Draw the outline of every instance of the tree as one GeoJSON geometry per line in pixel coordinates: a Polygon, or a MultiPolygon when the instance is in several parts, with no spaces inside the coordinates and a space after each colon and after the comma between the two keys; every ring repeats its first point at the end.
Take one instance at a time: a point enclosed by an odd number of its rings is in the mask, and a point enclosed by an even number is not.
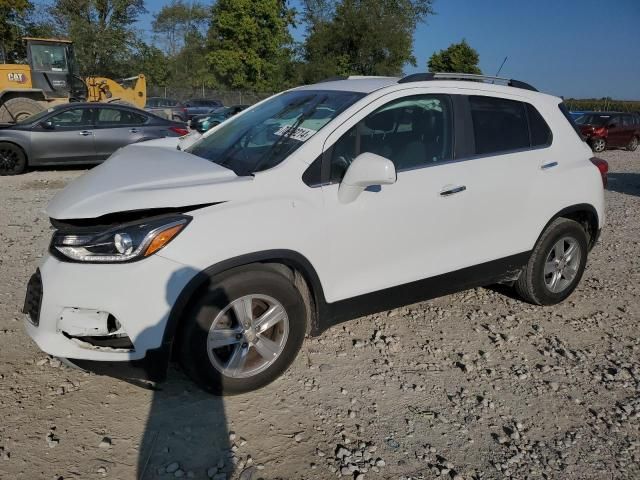
{"type": "Polygon", "coordinates": [[[25,16],[32,7],[32,4],[27,0],[0,0],[0,47],[7,57],[14,51],[19,44],[20,36],[20,32],[22,28],[25,16]]]}
{"type": "Polygon", "coordinates": [[[202,4],[196,2],[188,4],[181,0],[174,0],[169,4],[164,6],[155,16],[153,24],[154,33],[163,41],[167,55],[165,66],[171,73],[168,84],[184,86],[202,86],[209,74],[206,59],[206,43],[205,30],[210,14],[210,9],[202,4]]]}
{"type": "Polygon", "coordinates": [[[128,76],[136,72],[129,71],[130,61],[134,54],[137,38],[134,25],[139,15],[145,12],[143,0],[56,0],[51,9],[52,14],[62,32],[72,40],[81,75],[100,75],[114,78],[128,76]]]}
{"type": "Polygon", "coordinates": [[[172,2],[162,7],[160,11],[154,16],[154,20],[152,26],[154,33],[162,38],[163,42],[166,46],[167,55],[174,56],[186,45],[186,37],[196,32],[201,32],[206,25],[209,15],[209,9],[202,4],[197,2],[188,4],[181,0],[172,0],[172,2]]]}
{"type": "Polygon", "coordinates": [[[276,89],[281,90],[286,83],[292,60],[292,40],[288,27],[293,24],[295,12],[287,6],[286,0],[219,0],[213,7],[207,43],[208,52],[207,61],[215,83],[232,89],[248,89],[259,91],[276,89]]]}
{"type": "Polygon", "coordinates": [[[481,70],[478,65],[479,61],[479,54],[464,39],[459,43],[450,45],[447,49],[434,53],[430,58],[428,62],[428,68],[430,72],[453,72],[458,73],[481,74],[481,70]]]}
{"type": "Polygon", "coordinates": [[[305,12],[304,17],[308,24],[308,34],[305,44],[305,57],[306,64],[301,67],[304,81],[311,82],[328,76],[353,74],[366,75],[400,75],[404,65],[408,63],[415,66],[416,62],[412,52],[413,35],[417,24],[423,21],[432,13],[432,0],[344,0],[339,3],[328,4],[326,0],[310,0],[305,3],[305,12]]]}

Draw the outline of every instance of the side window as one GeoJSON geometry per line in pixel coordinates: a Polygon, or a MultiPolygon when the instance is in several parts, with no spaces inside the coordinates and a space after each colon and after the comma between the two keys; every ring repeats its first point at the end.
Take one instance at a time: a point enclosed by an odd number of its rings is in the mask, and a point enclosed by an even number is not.
{"type": "Polygon", "coordinates": [[[87,127],[92,125],[92,109],[86,108],[77,108],[75,109],[70,109],[53,116],[49,119],[55,127],[87,127]]]}
{"type": "Polygon", "coordinates": [[[146,117],[142,115],[127,110],[123,110],[112,108],[104,108],[98,110],[97,125],[112,125],[116,126],[125,125],[140,125],[146,122],[146,117]]]}
{"type": "Polygon", "coordinates": [[[547,146],[552,143],[552,133],[548,125],[544,119],[540,114],[535,107],[527,103],[526,106],[530,133],[531,147],[547,146]]]}
{"type": "Polygon", "coordinates": [[[623,116],[622,117],[622,126],[627,127],[632,126],[632,117],[629,115],[625,115],[623,116]]]}
{"type": "Polygon", "coordinates": [[[359,154],[367,152],[375,153],[393,161],[397,171],[401,171],[428,166],[435,163],[452,159],[452,109],[450,97],[444,95],[419,95],[396,100],[376,110],[349,130],[335,143],[330,152],[331,164],[331,183],[340,182],[350,164],[359,154]]]}
{"type": "Polygon", "coordinates": [[[522,102],[493,97],[475,96],[470,96],[469,99],[473,123],[476,148],[476,154],[487,154],[526,148],[530,147],[529,134],[525,107],[522,102]]]}
{"type": "Polygon", "coordinates": [[[312,162],[302,175],[302,179],[305,184],[310,187],[316,187],[322,185],[321,173],[322,167],[322,160],[323,156],[321,155],[312,162]]]}

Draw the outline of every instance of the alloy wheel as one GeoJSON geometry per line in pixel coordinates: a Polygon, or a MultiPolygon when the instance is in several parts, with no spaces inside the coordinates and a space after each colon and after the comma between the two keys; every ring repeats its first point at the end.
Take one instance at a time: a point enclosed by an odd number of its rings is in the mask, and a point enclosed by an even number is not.
{"type": "Polygon", "coordinates": [[[553,293],[560,293],[570,287],[578,274],[582,256],[581,247],[575,239],[570,237],[563,237],[554,244],[547,256],[544,268],[544,281],[547,288],[553,293]]]}
{"type": "Polygon", "coordinates": [[[0,170],[8,171],[12,171],[16,166],[19,162],[18,152],[17,152],[12,148],[4,148],[0,147],[0,170]]]}
{"type": "Polygon", "coordinates": [[[606,143],[604,139],[599,138],[594,140],[593,141],[593,149],[594,151],[599,153],[604,151],[606,147],[606,143]]]}
{"type": "Polygon", "coordinates": [[[235,378],[244,378],[253,376],[267,369],[278,359],[286,344],[289,331],[289,319],[282,304],[270,296],[257,294],[243,296],[231,302],[215,318],[209,330],[207,338],[207,351],[211,364],[224,376],[235,378]]]}

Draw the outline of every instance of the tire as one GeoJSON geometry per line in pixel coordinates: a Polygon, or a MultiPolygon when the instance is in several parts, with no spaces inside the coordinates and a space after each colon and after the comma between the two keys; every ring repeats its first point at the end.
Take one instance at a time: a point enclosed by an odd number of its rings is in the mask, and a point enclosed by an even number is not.
{"type": "Polygon", "coordinates": [[[217,395],[234,395],[258,389],[272,382],[286,370],[295,358],[303,342],[306,333],[307,319],[306,308],[302,295],[286,275],[264,265],[254,265],[233,270],[213,278],[199,293],[182,322],[177,341],[179,360],[188,375],[203,389],[217,395]],[[258,323],[266,309],[279,312],[281,320],[261,333],[250,329],[238,334],[241,318],[234,312],[252,310],[254,325],[258,323]],[[234,371],[233,358],[242,358],[242,353],[246,354],[244,363],[234,371]],[[263,354],[268,345],[269,352],[280,352],[273,356],[263,354]],[[215,341],[218,347],[208,348],[215,341]],[[247,304],[251,305],[250,309],[243,309],[247,304]]]}
{"type": "Polygon", "coordinates": [[[23,150],[15,144],[7,142],[0,142],[0,176],[14,175],[19,174],[24,172],[27,166],[27,159],[23,150]]]}
{"type": "Polygon", "coordinates": [[[599,153],[603,152],[606,148],[607,147],[606,140],[602,138],[596,138],[591,140],[591,147],[594,152],[599,153]]]}
{"type": "Polygon", "coordinates": [[[634,136],[627,145],[626,149],[631,152],[635,151],[638,147],[640,141],[637,136],[634,136]]]}
{"type": "Polygon", "coordinates": [[[12,98],[0,105],[0,123],[14,123],[25,119],[44,110],[44,107],[38,102],[29,98],[23,97],[18,97],[16,98],[12,98]]]}
{"type": "Polygon", "coordinates": [[[564,218],[557,218],[544,231],[533,250],[529,260],[515,284],[516,291],[524,300],[537,305],[552,305],[562,302],[572,293],[580,281],[586,264],[588,248],[588,240],[586,232],[580,224],[572,220],[564,218]],[[564,251],[569,251],[572,243],[578,248],[571,255],[567,256],[566,261],[556,255],[556,246],[561,244],[564,251]],[[553,283],[554,277],[558,281],[553,283]]]}

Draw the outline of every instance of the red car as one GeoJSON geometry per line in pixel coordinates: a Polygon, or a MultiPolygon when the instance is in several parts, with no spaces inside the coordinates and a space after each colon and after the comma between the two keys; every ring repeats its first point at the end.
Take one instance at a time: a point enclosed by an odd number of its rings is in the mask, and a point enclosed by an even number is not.
{"type": "Polygon", "coordinates": [[[576,119],[575,122],[578,126],[582,134],[595,152],[601,152],[610,147],[618,147],[625,148],[630,151],[635,151],[640,141],[640,115],[633,113],[603,112],[587,112],[576,119]]]}

